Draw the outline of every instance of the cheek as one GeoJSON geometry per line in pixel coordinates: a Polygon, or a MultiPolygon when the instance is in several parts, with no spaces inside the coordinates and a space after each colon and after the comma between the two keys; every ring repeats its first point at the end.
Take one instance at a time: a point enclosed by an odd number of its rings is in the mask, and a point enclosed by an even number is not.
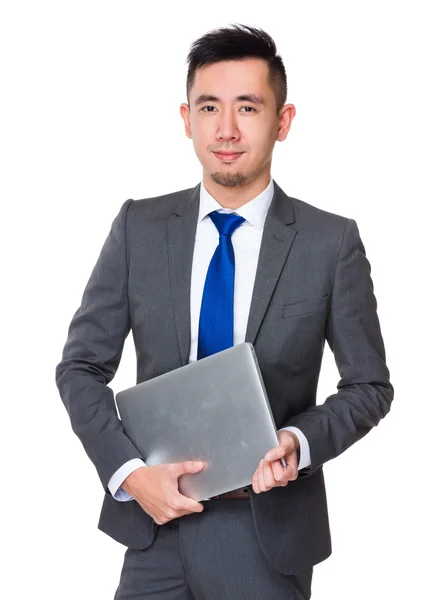
{"type": "Polygon", "coordinates": [[[241,133],[249,146],[256,154],[263,154],[271,152],[274,146],[275,141],[275,137],[272,131],[264,128],[254,127],[254,128],[241,133]]]}
{"type": "Polygon", "coordinates": [[[207,140],[211,137],[213,137],[216,129],[216,125],[214,125],[214,119],[198,119],[196,118],[191,120],[191,129],[193,136],[201,140],[207,140]]]}
{"type": "Polygon", "coordinates": [[[198,160],[203,165],[208,165],[208,168],[212,168],[214,164],[215,158],[207,149],[210,144],[210,140],[204,140],[196,138],[195,142],[193,144],[194,150],[198,160]]]}
{"type": "Polygon", "coordinates": [[[213,134],[207,131],[203,127],[202,130],[192,128],[192,137],[193,143],[195,150],[198,155],[207,156],[209,153],[208,148],[213,147],[217,142],[213,134]]]}

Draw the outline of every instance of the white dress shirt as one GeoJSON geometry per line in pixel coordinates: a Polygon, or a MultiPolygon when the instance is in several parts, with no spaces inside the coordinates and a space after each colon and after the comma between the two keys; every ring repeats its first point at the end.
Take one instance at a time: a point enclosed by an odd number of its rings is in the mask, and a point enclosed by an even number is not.
{"type": "MultiPolygon", "coordinates": [[[[237,209],[223,208],[207,191],[201,182],[199,210],[192,265],[190,304],[191,328],[191,342],[189,363],[197,360],[198,330],[204,284],[211,259],[219,243],[219,232],[208,215],[215,210],[224,213],[235,212],[246,220],[235,231],[232,236],[235,259],[234,306],[234,345],[244,342],[264,226],[266,216],[272,200],[274,191],[272,177],[267,188],[253,199],[237,209]]],[[[128,461],[115,472],[108,483],[108,488],[115,499],[122,501],[133,499],[121,486],[126,477],[139,467],[148,466],[140,459],[133,459],[128,461]]],[[[309,445],[305,436],[297,427],[284,428],[295,433],[300,443],[300,458],[298,469],[311,465],[309,445]]]]}

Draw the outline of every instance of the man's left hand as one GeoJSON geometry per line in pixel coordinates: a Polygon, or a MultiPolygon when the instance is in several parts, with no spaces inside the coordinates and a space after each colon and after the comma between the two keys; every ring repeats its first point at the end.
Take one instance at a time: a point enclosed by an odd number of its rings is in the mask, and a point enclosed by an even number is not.
{"type": "Polygon", "coordinates": [[[267,452],[265,456],[260,462],[252,480],[252,486],[254,493],[258,493],[267,491],[274,487],[285,487],[289,481],[297,479],[298,475],[297,449],[299,448],[299,441],[296,435],[292,432],[287,430],[277,432],[280,441],[280,445],[267,452]],[[280,460],[282,457],[286,460],[287,468],[283,467],[280,460]]]}

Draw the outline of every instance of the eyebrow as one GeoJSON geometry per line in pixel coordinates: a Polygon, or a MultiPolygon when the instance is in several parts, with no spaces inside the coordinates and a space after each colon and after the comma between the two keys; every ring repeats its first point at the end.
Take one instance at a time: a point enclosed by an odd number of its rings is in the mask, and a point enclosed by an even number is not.
{"type": "MultiPolygon", "coordinates": [[[[234,101],[247,101],[255,104],[262,105],[266,104],[264,98],[258,95],[254,94],[245,94],[234,97],[234,101]]],[[[195,107],[206,102],[222,102],[219,98],[213,95],[205,94],[201,94],[195,101],[195,107]]]]}

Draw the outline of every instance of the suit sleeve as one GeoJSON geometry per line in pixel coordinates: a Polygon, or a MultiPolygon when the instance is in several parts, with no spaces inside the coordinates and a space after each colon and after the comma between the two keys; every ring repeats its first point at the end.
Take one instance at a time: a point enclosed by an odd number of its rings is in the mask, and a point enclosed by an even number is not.
{"type": "Polygon", "coordinates": [[[377,305],[370,273],[371,269],[356,223],[352,218],[346,224],[338,259],[332,293],[331,308],[326,325],[325,336],[333,353],[340,377],[336,393],[329,396],[324,403],[313,407],[296,416],[287,423],[300,429],[308,440],[311,456],[310,474],[322,466],[326,462],[340,454],[370,431],[389,412],[394,394],[385,360],[385,351],[377,311],[377,305]]]}
{"type": "Polygon", "coordinates": [[[131,200],[127,200],[122,206],[112,225],[84,291],[80,306],[74,314],[70,324],[61,362],[56,367],[56,384],[69,416],[73,430],[80,440],[87,454],[95,466],[105,491],[109,491],[107,485],[112,475],[126,462],[135,458],[144,459],[124,432],[117,414],[113,393],[108,384],[113,378],[119,365],[125,340],[130,330],[128,299],[127,291],[128,273],[126,246],[126,220],[131,200]]]}

